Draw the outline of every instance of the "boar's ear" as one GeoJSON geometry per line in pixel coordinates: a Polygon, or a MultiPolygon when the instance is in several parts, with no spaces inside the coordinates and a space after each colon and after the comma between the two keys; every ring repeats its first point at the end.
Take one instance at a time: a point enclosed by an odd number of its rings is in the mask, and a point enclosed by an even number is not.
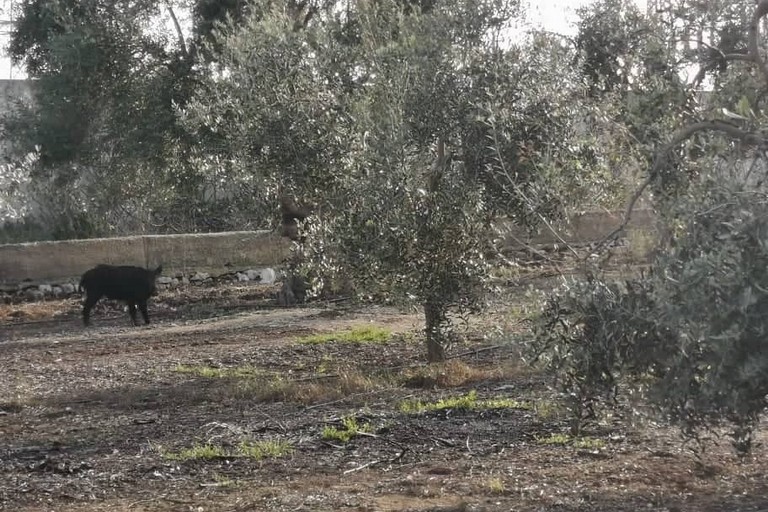
{"type": "Polygon", "coordinates": [[[162,271],[162,265],[159,265],[155,271],[155,275],[160,275],[162,271]]]}

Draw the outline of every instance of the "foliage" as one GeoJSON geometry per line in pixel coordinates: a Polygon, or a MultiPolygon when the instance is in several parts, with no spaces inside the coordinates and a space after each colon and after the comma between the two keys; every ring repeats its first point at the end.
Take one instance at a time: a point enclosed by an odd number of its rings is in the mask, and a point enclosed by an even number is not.
{"type": "Polygon", "coordinates": [[[32,103],[22,105],[3,120],[3,130],[16,163],[34,157],[28,168],[30,184],[25,194],[37,203],[29,214],[52,226],[53,238],[85,237],[113,233],[219,229],[233,226],[228,217],[239,198],[227,193],[222,199],[216,175],[193,159],[194,135],[184,132],[178,122],[177,108],[185,104],[195,84],[194,54],[180,31],[174,34],[163,28],[164,18],[171,17],[176,21],[173,2],[160,3],[143,0],[88,0],[84,2],[27,0],[19,6],[19,18],[11,37],[10,54],[15,63],[23,63],[34,83],[32,103]]]}
{"type": "Polygon", "coordinates": [[[445,308],[460,297],[470,298],[485,270],[483,239],[488,239],[482,223],[486,210],[478,188],[466,181],[464,165],[446,163],[436,170],[432,188],[426,175],[433,160],[428,149],[440,138],[446,140],[466,108],[458,101],[465,86],[455,71],[454,59],[460,59],[474,47],[483,31],[474,27],[490,12],[491,4],[467,2],[437,18],[414,12],[406,15],[395,1],[358,5],[354,11],[327,13],[297,32],[285,6],[276,5],[247,17],[241,26],[222,29],[219,39],[223,48],[220,61],[228,74],[213,78],[187,109],[190,126],[221,142],[222,154],[243,169],[257,169],[269,191],[296,193],[323,213],[311,221],[312,230],[303,249],[304,273],[313,275],[317,292],[341,273],[354,279],[359,293],[386,293],[395,296],[412,295],[430,311],[434,332],[441,332],[447,320],[445,308]],[[462,36],[465,48],[451,46],[462,36]],[[438,246],[445,251],[440,258],[433,257],[438,246]],[[440,296],[445,304],[429,306],[440,296]]]}
{"type": "Polygon", "coordinates": [[[564,401],[571,414],[573,435],[579,435],[585,421],[597,419],[602,406],[609,405],[616,396],[622,377],[626,374],[642,374],[648,365],[641,363],[634,373],[636,359],[655,356],[653,348],[664,346],[650,310],[652,302],[644,281],[619,283],[605,282],[595,277],[585,280],[577,280],[564,286],[550,297],[535,325],[533,342],[530,347],[532,360],[545,362],[558,376],[558,385],[564,396],[564,401]]]}
{"type": "MultiPolygon", "coordinates": [[[[762,101],[768,86],[768,69],[758,48],[766,46],[750,20],[768,15],[768,2],[757,3],[736,2],[696,4],[695,8],[666,12],[636,23],[652,28],[664,21],[665,30],[653,29],[655,37],[636,49],[621,43],[611,47],[622,54],[603,54],[591,47],[599,66],[587,55],[586,66],[594,83],[611,85],[598,90],[607,99],[623,98],[629,108],[614,110],[616,123],[627,128],[647,152],[648,173],[631,202],[629,212],[646,187],[652,189],[662,238],[648,274],[616,283],[593,273],[564,287],[551,297],[539,320],[531,355],[556,371],[573,418],[573,431],[578,434],[585,420],[598,416],[601,408],[614,406],[625,392],[643,400],[631,402],[644,408],[647,403],[680,426],[687,438],[698,438],[704,430],[730,424],[732,441],[739,454],[750,451],[753,431],[766,407],[768,358],[763,347],[768,286],[766,282],[766,167],[765,155],[751,147],[764,147],[766,118],[762,101]],[[690,87],[681,90],[681,75],[692,64],[700,65],[690,87]],[[707,79],[715,89],[706,95],[691,94],[707,79]],[[692,28],[678,22],[685,18],[692,28]]],[[[587,41],[597,31],[607,36],[627,37],[619,16],[614,23],[602,23],[611,0],[600,3],[581,28],[587,41]]]]}
{"type": "Polygon", "coordinates": [[[696,438],[703,429],[729,422],[734,445],[740,453],[750,450],[752,431],[768,404],[768,355],[763,338],[768,330],[768,200],[766,190],[710,179],[699,184],[697,194],[679,200],[677,210],[679,226],[672,248],[656,257],[650,275],[616,284],[600,279],[576,282],[551,298],[540,319],[536,349],[559,375],[561,388],[569,398],[577,432],[580,421],[593,415],[597,403],[605,405],[605,397],[615,397],[621,388],[647,399],[681,427],[685,435],[696,438]]]}
{"type": "Polygon", "coordinates": [[[504,48],[497,42],[516,6],[501,0],[467,0],[457,3],[434,3],[423,9],[404,8],[401,2],[391,0],[320,11],[298,30],[290,2],[254,2],[240,23],[224,25],[215,30],[218,60],[205,63],[213,71],[186,107],[184,121],[228,166],[226,177],[253,176],[262,183],[265,196],[296,195],[315,210],[298,251],[294,271],[309,278],[315,295],[341,283],[363,296],[416,305],[424,308],[429,361],[441,361],[454,336],[454,318],[481,308],[488,285],[488,254],[493,254],[494,219],[503,214],[531,229],[562,216],[566,202],[580,198],[609,172],[609,162],[599,159],[598,141],[578,129],[578,98],[585,94],[575,75],[562,79],[570,53],[555,38],[535,37],[530,48],[504,48]],[[584,154],[597,155],[585,163],[584,154]]]}
{"type": "Polygon", "coordinates": [[[591,95],[604,95],[609,93],[629,89],[632,79],[634,60],[625,57],[639,53],[646,38],[638,36],[647,35],[648,31],[645,26],[645,20],[634,3],[617,0],[603,0],[580,10],[579,32],[575,46],[580,53],[580,66],[582,72],[589,82],[591,95]]]}

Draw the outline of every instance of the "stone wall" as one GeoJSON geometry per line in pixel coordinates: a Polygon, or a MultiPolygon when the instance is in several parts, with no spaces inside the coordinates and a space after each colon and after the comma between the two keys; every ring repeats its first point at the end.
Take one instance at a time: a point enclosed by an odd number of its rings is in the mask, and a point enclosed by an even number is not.
{"type": "MultiPolygon", "coordinates": [[[[572,215],[563,226],[558,226],[556,230],[559,237],[571,244],[587,244],[601,240],[621,224],[625,212],[605,212],[586,212],[572,215]]],[[[506,239],[505,247],[513,250],[521,246],[521,243],[536,245],[553,244],[562,243],[560,239],[550,230],[543,225],[538,233],[530,234],[511,224],[504,231],[506,239]]],[[[655,218],[652,210],[635,210],[626,229],[625,238],[631,240],[640,236],[655,236],[656,230],[655,218]]]]}
{"type": "MultiPolygon", "coordinates": [[[[37,283],[50,281],[75,280],[88,269],[100,263],[154,267],[162,263],[165,275],[189,275],[199,272],[215,275],[250,269],[270,268],[281,265],[289,253],[290,241],[270,231],[243,231],[209,234],[151,235],[113,238],[0,245],[0,284],[4,285],[25,282],[37,283]]],[[[569,243],[588,243],[598,241],[620,224],[623,214],[604,212],[587,212],[573,217],[558,233],[569,243]]],[[[561,242],[549,229],[542,229],[540,233],[531,236],[511,225],[506,231],[506,249],[515,250],[522,243],[537,245],[556,244],[561,242]]],[[[650,211],[639,210],[633,215],[626,238],[631,245],[636,240],[655,235],[654,218],[650,211]]]]}
{"type": "Polygon", "coordinates": [[[167,275],[201,272],[219,273],[232,270],[279,266],[288,254],[290,242],[269,231],[245,231],[212,234],[165,235],[153,235],[98,239],[45,242],[0,245],[0,284],[72,279],[78,277],[88,269],[100,263],[153,267],[162,264],[167,275]]]}

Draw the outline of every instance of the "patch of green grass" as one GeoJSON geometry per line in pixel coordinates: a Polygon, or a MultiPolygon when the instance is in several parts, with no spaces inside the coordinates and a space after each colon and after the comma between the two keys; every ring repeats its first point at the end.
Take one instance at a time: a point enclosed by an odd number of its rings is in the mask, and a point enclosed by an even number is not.
{"type": "Polygon", "coordinates": [[[384,343],[390,340],[392,336],[392,332],[388,329],[375,326],[363,326],[353,328],[349,330],[330,333],[305,336],[297,338],[297,342],[305,344],[320,344],[332,342],[349,343],[384,343]]]}
{"type": "Polygon", "coordinates": [[[305,379],[295,380],[279,376],[263,376],[246,379],[239,379],[231,381],[231,385],[218,391],[222,397],[233,397],[241,399],[246,399],[256,402],[293,402],[305,404],[314,404],[326,401],[333,401],[349,395],[367,392],[384,387],[388,383],[380,378],[375,378],[353,371],[330,374],[317,374],[314,379],[305,379]]]}
{"type": "Polygon", "coordinates": [[[446,409],[475,410],[498,409],[506,408],[527,410],[532,408],[531,404],[511,399],[500,399],[478,400],[477,391],[473,390],[465,395],[445,398],[434,402],[423,402],[419,400],[406,400],[399,403],[399,410],[404,413],[416,413],[446,409]]]}
{"type": "Polygon", "coordinates": [[[565,406],[555,401],[549,400],[542,400],[535,402],[533,408],[539,420],[546,421],[559,419],[567,416],[568,412],[565,406]]]}
{"type": "Polygon", "coordinates": [[[220,368],[197,365],[185,365],[181,364],[174,367],[173,371],[179,373],[188,374],[211,379],[224,378],[250,378],[264,375],[262,371],[250,365],[228,368],[220,368]]]}
{"type": "Polygon", "coordinates": [[[255,442],[243,441],[238,447],[238,453],[249,458],[259,460],[266,458],[279,458],[291,454],[294,448],[290,442],[278,440],[266,440],[264,441],[255,442]]]}
{"type": "Polygon", "coordinates": [[[246,458],[256,460],[267,458],[278,458],[292,453],[293,445],[287,441],[273,440],[267,440],[257,442],[243,441],[234,449],[208,443],[195,445],[190,448],[185,448],[178,451],[161,451],[163,458],[174,461],[207,460],[226,458],[246,458]]]}
{"type": "Polygon", "coordinates": [[[550,446],[561,445],[561,446],[570,445],[578,449],[600,449],[605,447],[605,443],[603,440],[586,437],[577,437],[575,438],[567,434],[557,433],[545,438],[536,438],[537,444],[550,446]]]}
{"type": "Polygon", "coordinates": [[[569,444],[572,440],[571,436],[567,434],[554,433],[547,437],[541,438],[537,437],[536,440],[537,444],[544,445],[565,445],[569,444]]]}
{"type": "Polygon", "coordinates": [[[333,358],[329,356],[324,355],[321,360],[319,365],[317,366],[316,373],[319,375],[330,373],[330,369],[333,362],[333,358]]]}
{"type": "Polygon", "coordinates": [[[325,440],[334,440],[342,442],[347,442],[354,437],[362,433],[369,433],[372,429],[370,424],[366,423],[360,425],[354,417],[346,417],[342,419],[342,428],[338,428],[334,426],[328,425],[323,429],[322,438],[325,440]]]}

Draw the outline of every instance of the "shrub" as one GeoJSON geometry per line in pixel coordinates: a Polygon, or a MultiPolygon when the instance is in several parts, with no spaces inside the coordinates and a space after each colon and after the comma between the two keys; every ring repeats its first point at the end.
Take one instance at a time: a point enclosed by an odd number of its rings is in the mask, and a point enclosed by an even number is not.
{"type": "Polygon", "coordinates": [[[677,227],[672,234],[670,249],[657,256],[648,275],[622,282],[610,282],[594,276],[568,285],[550,298],[538,321],[532,355],[557,371],[559,387],[567,396],[577,433],[584,420],[594,416],[601,406],[609,406],[620,390],[638,394],[679,426],[686,437],[697,438],[702,430],[730,424],[733,445],[740,454],[750,451],[753,432],[768,396],[768,344],[764,343],[768,327],[768,193],[740,185],[723,186],[712,179],[674,206],[677,227]]]}

